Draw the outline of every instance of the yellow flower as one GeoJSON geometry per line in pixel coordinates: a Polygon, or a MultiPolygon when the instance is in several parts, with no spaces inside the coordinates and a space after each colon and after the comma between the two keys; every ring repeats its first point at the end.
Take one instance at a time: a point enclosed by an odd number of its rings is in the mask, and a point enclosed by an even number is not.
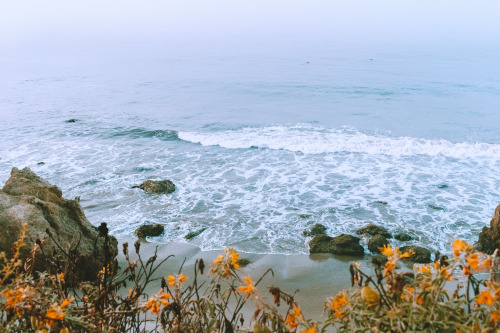
{"type": "Polygon", "coordinates": [[[161,306],[167,306],[170,304],[167,300],[171,297],[169,293],[163,293],[163,289],[161,289],[159,293],[155,295],[154,295],[146,302],[145,307],[151,311],[151,313],[155,314],[159,314],[161,311],[161,306]]]}
{"type": "Polygon", "coordinates": [[[365,286],[361,288],[361,296],[363,300],[364,301],[370,306],[376,305],[379,301],[380,300],[380,296],[377,291],[373,290],[370,286],[365,286]]]}
{"type": "Polygon", "coordinates": [[[243,292],[241,293],[251,294],[254,290],[254,284],[250,277],[246,277],[244,281],[245,284],[247,284],[247,286],[240,286],[238,290],[237,288],[237,292],[243,292]]]}

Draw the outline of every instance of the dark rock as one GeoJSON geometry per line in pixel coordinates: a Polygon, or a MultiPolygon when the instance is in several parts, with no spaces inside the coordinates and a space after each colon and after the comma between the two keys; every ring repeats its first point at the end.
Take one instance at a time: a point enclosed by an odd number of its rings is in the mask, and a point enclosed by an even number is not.
{"type": "Polygon", "coordinates": [[[446,184],[440,184],[442,185],[438,185],[437,188],[440,189],[447,189],[449,186],[446,184]]]}
{"type": "Polygon", "coordinates": [[[310,236],[314,236],[320,234],[326,234],[326,232],[327,228],[321,224],[317,223],[309,230],[305,230],[303,231],[303,235],[307,237],[310,236]]]}
{"type": "Polygon", "coordinates": [[[431,204],[429,204],[428,207],[435,210],[444,210],[444,208],[442,207],[431,204]]]}
{"type": "Polygon", "coordinates": [[[400,248],[400,251],[403,253],[413,250],[415,253],[411,256],[407,258],[403,258],[402,260],[409,261],[417,263],[430,263],[431,261],[431,252],[427,249],[422,247],[416,246],[410,245],[412,246],[405,246],[400,248]]]}
{"type": "Polygon", "coordinates": [[[369,240],[368,245],[368,249],[373,253],[380,253],[382,252],[378,249],[382,247],[383,247],[389,243],[385,237],[379,234],[374,236],[369,240]]]}
{"type": "Polygon", "coordinates": [[[383,266],[388,261],[387,256],[379,254],[379,255],[374,256],[371,261],[374,266],[379,267],[383,266]]]}
{"type": "Polygon", "coordinates": [[[238,261],[238,265],[242,268],[247,266],[252,262],[249,259],[245,258],[240,258],[238,261]]]}
{"type": "Polygon", "coordinates": [[[175,191],[175,186],[173,182],[169,180],[154,181],[152,180],[147,180],[142,183],[142,184],[138,186],[134,186],[133,188],[139,188],[143,190],[148,193],[162,194],[166,194],[171,193],[175,191]]]}
{"type": "Polygon", "coordinates": [[[485,226],[480,233],[478,240],[475,246],[477,250],[488,254],[492,254],[495,250],[495,249],[500,248],[500,205],[498,205],[495,210],[494,215],[490,222],[490,227],[485,226]]]}
{"type": "Polygon", "coordinates": [[[45,165],[45,162],[38,162],[37,165],[41,166],[45,165]]]}
{"type": "Polygon", "coordinates": [[[311,215],[309,214],[300,214],[299,217],[303,219],[306,219],[311,217],[311,215]]]}
{"type": "Polygon", "coordinates": [[[80,205],[79,197],[69,200],[62,197],[62,191],[41,178],[28,168],[21,170],[13,167],[11,175],[0,192],[0,226],[2,233],[0,240],[0,252],[4,250],[9,257],[13,243],[20,235],[23,224],[27,224],[28,228],[24,242],[25,246],[21,248],[21,259],[27,259],[35,243],[41,243],[42,250],[36,255],[33,267],[35,271],[43,271],[55,264],[72,273],[65,278],[67,283],[76,283],[83,280],[94,280],[99,270],[109,263],[110,270],[114,271],[118,267],[115,258],[118,253],[116,237],[107,235],[105,224],[101,229],[106,232],[106,237],[88,221],[80,205]],[[105,263],[104,247],[105,237],[109,239],[108,263],[105,263]],[[77,260],[69,260],[59,247],[69,252],[77,260]]]}
{"type": "Polygon", "coordinates": [[[75,123],[79,120],[73,118],[68,120],[64,121],[67,123],[75,123]]]}
{"type": "Polygon", "coordinates": [[[164,231],[164,226],[160,224],[147,224],[141,226],[135,230],[135,234],[140,238],[151,237],[160,236],[164,231]]]}
{"type": "Polygon", "coordinates": [[[310,253],[329,253],[343,255],[364,255],[364,248],[359,244],[360,238],[345,234],[340,235],[335,237],[331,237],[324,234],[319,234],[314,237],[309,243],[310,253]]]}
{"type": "Polygon", "coordinates": [[[406,233],[402,232],[395,234],[394,237],[397,240],[404,241],[408,241],[413,240],[413,237],[410,235],[406,233]]]}
{"type": "Polygon", "coordinates": [[[385,237],[386,238],[392,238],[392,236],[385,227],[378,226],[371,223],[367,225],[356,230],[356,234],[360,235],[369,236],[381,235],[385,237]]]}
{"type": "Polygon", "coordinates": [[[384,201],[376,201],[376,203],[384,205],[388,205],[388,202],[384,201]]]}
{"type": "Polygon", "coordinates": [[[196,231],[190,232],[186,235],[185,234],[185,239],[189,240],[190,239],[194,238],[201,234],[202,232],[206,230],[206,228],[202,228],[196,231]]]}

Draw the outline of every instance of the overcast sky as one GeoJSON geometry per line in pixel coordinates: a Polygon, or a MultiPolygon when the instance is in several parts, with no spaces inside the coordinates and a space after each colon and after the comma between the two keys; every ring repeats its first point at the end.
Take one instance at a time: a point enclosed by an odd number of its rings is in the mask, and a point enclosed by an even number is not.
{"type": "Polygon", "coordinates": [[[208,43],[256,43],[261,42],[278,43],[283,40],[301,42],[381,43],[401,44],[422,43],[446,43],[496,45],[500,44],[500,1],[496,0],[347,0],[343,1],[329,0],[202,0],[145,0],[139,1],[123,0],[117,1],[95,0],[76,1],[64,0],[17,0],[13,1],[2,1],[0,6],[0,42],[7,46],[66,42],[75,44],[91,41],[122,43],[153,43],[167,40],[185,44],[208,43]]]}

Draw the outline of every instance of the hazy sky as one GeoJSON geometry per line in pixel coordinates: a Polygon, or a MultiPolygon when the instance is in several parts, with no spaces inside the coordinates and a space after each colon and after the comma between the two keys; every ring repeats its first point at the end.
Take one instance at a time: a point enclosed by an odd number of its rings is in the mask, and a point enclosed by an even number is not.
{"type": "Polygon", "coordinates": [[[254,0],[250,1],[228,0],[186,0],[172,1],[166,0],[122,1],[90,0],[81,1],[59,0],[18,0],[14,1],[2,1],[0,5],[0,41],[6,45],[59,42],[63,40],[70,43],[92,40],[122,42],[153,42],[167,40],[185,43],[274,42],[285,40],[328,42],[337,41],[360,43],[419,43],[423,42],[442,43],[494,43],[500,41],[500,1],[430,0],[281,0],[254,0]]]}

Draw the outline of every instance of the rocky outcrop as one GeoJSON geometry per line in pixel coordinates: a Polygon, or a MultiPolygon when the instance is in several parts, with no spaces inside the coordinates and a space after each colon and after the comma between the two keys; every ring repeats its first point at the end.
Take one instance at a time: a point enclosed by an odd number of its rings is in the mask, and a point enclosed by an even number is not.
{"type": "Polygon", "coordinates": [[[478,241],[475,245],[477,250],[488,254],[492,254],[495,250],[495,249],[500,248],[500,205],[498,205],[495,210],[494,215],[490,222],[490,227],[484,227],[479,235],[478,241]]]}
{"type": "Polygon", "coordinates": [[[152,237],[160,236],[164,231],[164,226],[160,224],[147,224],[141,226],[135,230],[135,233],[139,238],[152,237]]]}
{"type": "Polygon", "coordinates": [[[310,253],[329,253],[341,255],[364,255],[364,248],[360,244],[360,238],[345,234],[340,235],[335,237],[331,237],[327,235],[323,234],[319,234],[314,237],[309,243],[310,253]]]}
{"type": "Polygon", "coordinates": [[[161,194],[166,194],[171,193],[175,191],[175,186],[173,182],[169,180],[163,180],[157,181],[151,180],[147,180],[142,183],[142,184],[138,186],[134,186],[133,188],[139,188],[143,190],[148,193],[161,194]]]}
{"type": "Polygon", "coordinates": [[[381,248],[388,244],[390,244],[389,243],[385,237],[379,234],[378,234],[374,236],[368,241],[368,249],[373,253],[381,253],[380,249],[378,248],[381,248]]]}
{"type": "Polygon", "coordinates": [[[381,235],[385,237],[386,238],[392,238],[392,236],[385,227],[378,226],[371,223],[367,225],[356,230],[356,234],[365,236],[369,237],[377,235],[381,235]]]}
{"type": "Polygon", "coordinates": [[[35,243],[41,244],[32,266],[35,271],[55,267],[71,272],[73,276],[67,276],[66,281],[75,282],[95,279],[97,273],[108,262],[112,271],[116,268],[117,240],[107,234],[107,227],[103,224],[99,230],[88,221],[79,203],[79,196],[72,200],[63,198],[61,189],[52,185],[38,176],[28,168],[21,170],[13,168],[10,176],[0,193],[0,227],[2,231],[0,238],[0,250],[10,256],[12,244],[19,238],[23,223],[27,224],[28,228],[23,247],[20,251],[22,260],[28,258],[35,243]],[[105,246],[105,238],[109,240],[105,246]],[[106,255],[104,248],[108,250],[106,255]]]}
{"type": "Polygon", "coordinates": [[[410,245],[412,246],[405,246],[400,248],[400,251],[403,253],[413,250],[414,254],[411,256],[407,258],[403,258],[402,260],[409,261],[417,263],[430,263],[431,261],[431,252],[427,249],[422,247],[416,246],[410,245]]]}

